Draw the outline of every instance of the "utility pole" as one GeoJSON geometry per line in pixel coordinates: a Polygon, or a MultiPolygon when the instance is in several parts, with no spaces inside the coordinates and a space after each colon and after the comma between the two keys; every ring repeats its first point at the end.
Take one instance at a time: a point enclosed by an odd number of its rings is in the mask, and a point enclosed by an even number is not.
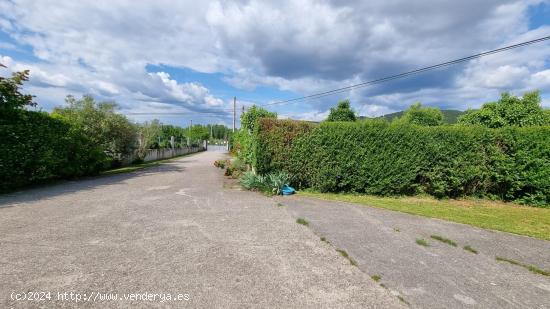
{"type": "Polygon", "coordinates": [[[236,124],[236,97],[234,97],[233,108],[233,132],[235,132],[236,124]]]}
{"type": "Polygon", "coordinates": [[[190,126],[188,132],[188,137],[187,141],[188,147],[191,146],[191,132],[192,124],[192,120],[190,120],[190,126]]]}

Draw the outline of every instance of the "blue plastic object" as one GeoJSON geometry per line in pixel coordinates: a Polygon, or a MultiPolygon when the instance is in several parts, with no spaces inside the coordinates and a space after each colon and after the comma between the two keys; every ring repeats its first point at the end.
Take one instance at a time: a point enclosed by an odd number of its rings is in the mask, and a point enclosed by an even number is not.
{"type": "Polygon", "coordinates": [[[282,189],[282,194],[285,195],[291,195],[295,193],[296,192],[295,189],[287,185],[284,185],[282,189]]]}

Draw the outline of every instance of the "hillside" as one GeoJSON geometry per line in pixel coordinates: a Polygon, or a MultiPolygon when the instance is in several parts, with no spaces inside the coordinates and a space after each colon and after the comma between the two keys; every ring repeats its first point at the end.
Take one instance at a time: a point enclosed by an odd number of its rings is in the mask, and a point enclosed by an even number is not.
{"type": "MultiPolygon", "coordinates": [[[[456,123],[459,116],[465,113],[464,111],[454,110],[441,110],[445,117],[445,123],[452,124],[456,123]]],[[[394,119],[402,116],[404,112],[402,111],[398,111],[400,112],[396,112],[384,115],[376,118],[383,118],[389,121],[391,121],[394,119]]],[[[367,117],[361,116],[360,119],[365,119],[369,117],[367,117]]]]}

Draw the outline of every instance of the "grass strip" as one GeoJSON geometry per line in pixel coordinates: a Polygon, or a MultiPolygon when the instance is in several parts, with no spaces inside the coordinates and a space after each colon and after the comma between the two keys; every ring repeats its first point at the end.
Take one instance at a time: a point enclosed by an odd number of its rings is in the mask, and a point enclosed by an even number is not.
{"type": "Polygon", "coordinates": [[[515,265],[522,267],[523,267],[536,274],[538,274],[546,276],[550,276],[550,272],[540,269],[539,268],[532,265],[524,264],[518,261],[502,257],[497,256],[495,259],[498,261],[506,262],[515,265]]]}
{"type": "Polygon", "coordinates": [[[434,239],[447,244],[452,246],[457,247],[457,244],[453,241],[447,238],[441,237],[443,236],[436,235],[433,235],[429,236],[433,239],[434,239]]]}
{"type": "Polygon", "coordinates": [[[381,197],[368,195],[346,194],[322,193],[306,191],[300,191],[300,196],[329,200],[357,203],[371,207],[380,208],[428,217],[441,219],[470,225],[486,229],[501,231],[543,239],[550,240],[550,208],[544,208],[518,205],[509,203],[479,199],[472,199],[456,200],[450,199],[440,200],[430,197],[423,196],[407,197],[381,197]]]}

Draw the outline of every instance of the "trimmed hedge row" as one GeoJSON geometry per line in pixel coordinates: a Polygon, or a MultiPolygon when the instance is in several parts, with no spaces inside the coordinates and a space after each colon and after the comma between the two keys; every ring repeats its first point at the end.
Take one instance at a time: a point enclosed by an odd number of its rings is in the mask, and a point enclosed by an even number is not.
{"type": "Polygon", "coordinates": [[[0,110],[0,148],[2,152],[0,156],[0,192],[5,192],[29,184],[57,178],[68,178],[97,173],[105,162],[105,155],[96,147],[91,144],[88,138],[69,124],[51,117],[46,113],[21,110],[0,110]]]}
{"type": "Polygon", "coordinates": [[[255,164],[258,172],[263,173],[281,169],[294,176],[294,185],[300,187],[311,187],[324,192],[354,192],[381,195],[407,195],[425,193],[440,197],[483,196],[541,206],[550,205],[550,127],[541,127],[490,129],[470,126],[448,126],[426,127],[390,124],[381,121],[322,123],[318,126],[298,124],[287,121],[261,119],[256,135],[255,164]]]}
{"type": "Polygon", "coordinates": [[[259,120],[255,128],[252,140],[253,149],[252,154],[252,164],[258,173],[262,174],[266,174],[273,171],[286,170],[291,169],[288,150],[290,149],[294,140],[308,132],[314,128],[314,123],[303,121],[283,120],[279,120],[272,118],[264,118],[259,120]]]}

